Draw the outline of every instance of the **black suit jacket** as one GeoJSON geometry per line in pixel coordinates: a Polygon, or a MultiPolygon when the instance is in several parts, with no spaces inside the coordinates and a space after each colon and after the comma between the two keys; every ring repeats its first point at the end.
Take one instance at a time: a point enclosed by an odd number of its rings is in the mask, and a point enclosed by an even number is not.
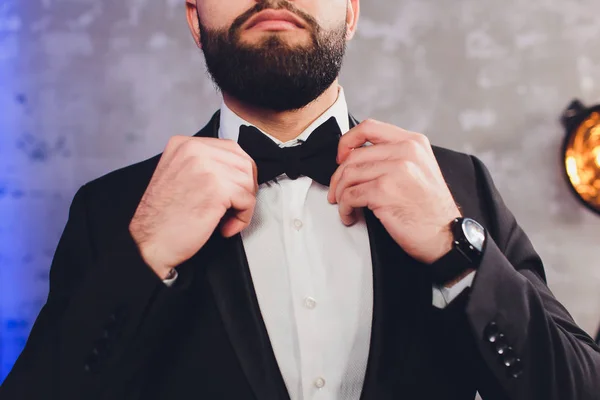
{"type": "MultiPolygon", "coordinates": [[[[259,309],[240,235],[227,240],[215,233],[199,253],[178,268],[180,276],[175,286],[168,289],[142,260],[127,228],[159,160],[159,156],[112,173],[83,186],[74,197],[68,222],[54,258],[50,275],[50,295],[34,326],[23,353],[0,390],[1,400],[55,399],[59,400],[92,399],[193,399],[289,399],[259,309]]],[[[433,149],[452,193],[464,214],[482,222],[490,233],[483,260],[472,287],[444,310],[434,309],[428,268],[408,256],[391,238],[370,210],[365,210],[372,253],[374,285],[372,336],[362,399],[473,399],[477,389],[485,399],[595,400],[600,398],[600,351],[589,336],[581,330],[547,288],[542,264],[531,244],[502,201],[484,165],[474,157],[439,148],[433,149]],[[523,372],[516,378],[514,363],[518,357],[523,372]]],[[[196,136],[217,136],[219,114],[196,136]]]]}

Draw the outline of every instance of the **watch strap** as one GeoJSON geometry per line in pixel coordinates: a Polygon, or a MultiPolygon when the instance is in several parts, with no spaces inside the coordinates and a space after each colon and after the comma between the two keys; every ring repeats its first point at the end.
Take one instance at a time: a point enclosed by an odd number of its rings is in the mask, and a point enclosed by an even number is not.
{"type": "Polygon", "coordinates": [[[464,255],[455,247],[449,252],[437,261],[430,265],[430,275],[433,283],[440,286],[444,285],[456,279],[468,270],[477,268],[472,265],[464,255]]]}

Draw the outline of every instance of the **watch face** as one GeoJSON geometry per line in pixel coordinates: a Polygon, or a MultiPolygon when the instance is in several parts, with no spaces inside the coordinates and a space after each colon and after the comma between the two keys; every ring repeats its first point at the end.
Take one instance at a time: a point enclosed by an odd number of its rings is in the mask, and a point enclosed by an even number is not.
{"type": "Polygon", "coordinates": [[[462,229],[464,234],[466,238],[469,242],[477,251],[482,252],[485,239],[485,230],[480,224],[473,220],[468,218],[464,218],[462,225],[462,229]]]}

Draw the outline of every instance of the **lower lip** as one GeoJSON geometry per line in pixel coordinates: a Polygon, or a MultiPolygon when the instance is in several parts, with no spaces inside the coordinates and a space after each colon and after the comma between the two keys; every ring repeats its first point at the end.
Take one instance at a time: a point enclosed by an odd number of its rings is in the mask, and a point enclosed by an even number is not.
{"type": "Polygon", "coordinates": [[[297,25],[291,22],[282,20],[267,20],[260,22],[249,29],[254,30],[254,29],[261,30],[276,31],[285,30],[300,29],[297,25]]]}

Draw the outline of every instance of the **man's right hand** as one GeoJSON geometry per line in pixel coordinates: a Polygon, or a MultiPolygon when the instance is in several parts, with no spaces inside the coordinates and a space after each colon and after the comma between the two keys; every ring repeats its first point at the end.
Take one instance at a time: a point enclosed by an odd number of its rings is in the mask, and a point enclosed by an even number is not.
{"type": "Polygon", "coordinates": [[[130,224],[129,230],[145,261],[161,279],[165,279],[173,268],[188,260],[202,248],[219,224],[222,236],[231,237],[248,227],[254,212],[258,187],[256,165],[250,156],[246,154],[236,142],[229,140],[175,136],[169,142],[130,224]]]}

